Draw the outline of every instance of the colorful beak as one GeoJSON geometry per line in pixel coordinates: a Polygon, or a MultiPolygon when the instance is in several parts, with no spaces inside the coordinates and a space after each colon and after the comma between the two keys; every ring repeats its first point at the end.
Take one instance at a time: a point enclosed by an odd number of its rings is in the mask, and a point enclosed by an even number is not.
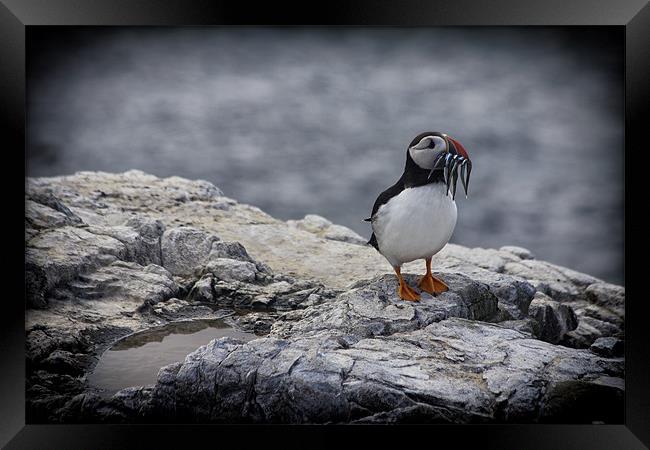
{"type": "Polygon", "coordinates": [[[467,152],[460,142],[449,136],[445,135],[448,145],[448,149],[450,153],[458,155],[468,160],[470,159],[467,152]]]}
{"type": "Polygon", "coordinates": [[[444,135],[447,145],[448,152],[444,158],[440,158],[436,163],[444,161],[444,170],[447,193],[451,186],[452,198],[455,198],[457,180],[460,178],[466,195],[468,194],[469,179],[471,174],[472,164],[467,152],[463,146],[456,140],[450,136],[444,135]]]}

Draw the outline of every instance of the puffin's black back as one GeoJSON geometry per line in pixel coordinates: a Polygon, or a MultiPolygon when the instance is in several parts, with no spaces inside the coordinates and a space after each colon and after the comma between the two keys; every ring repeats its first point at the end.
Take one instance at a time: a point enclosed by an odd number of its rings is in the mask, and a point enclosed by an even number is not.
{"type": "MultiPolygon", "coordinates": [[[[434,183],[444,182],[444,176],[442,167],[435,169],[429,178],[430,169],[423,169],[414,162],[407,148],[406,155],[406,162],[403,174],[395,184],[379,194],[373,206],[371,217],[365,220],[370,222],[380,207],[385,204],[392,198],[400,194],[404,189],[421,186],[434,183]]],[[[419,134],[411,143],[409,148],[416,144],[424,137],[430,135],[440,135],[439,133],[429,132],[419,134]]],[[[378,249],[376,237],[373,231],[369,242],[367,243],[378,249]]]]}

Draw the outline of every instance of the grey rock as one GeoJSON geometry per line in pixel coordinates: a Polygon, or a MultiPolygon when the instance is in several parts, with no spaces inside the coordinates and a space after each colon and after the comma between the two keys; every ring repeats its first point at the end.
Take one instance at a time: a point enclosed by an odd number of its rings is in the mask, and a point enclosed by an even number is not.
{"type": "MultiPolygon", "coordinates": [[[[308,334],[325,330],[339,330],[345,333],[363,337],[390,334],[397,332],[417,329],[430,323],[453,317],[469,318],[475,320],[489,320],[497,314],[497,299],[484,284],[477,283],[461,274],[448,273],[444,275],[437,273],[445,279],[451,289],[435,298],[424,293],[422,300],[416,304],[403,302],[397,295],[397,282],[394,276],[385,275],[369,281],[359,282],[357,287],[345,292],[332,301],[325,302],[318,307],[307,308],[298,321],[288,320],[274,324],[271,334],[283,337],[298,334],[308,334]]],[[[415,276],[407,274],[404,278],[413,285],[417,283],[415,276]]]]}
{"type": "Polygon", "coordinates": [[[302,229],[311,233],[317,234],[323,232],[329,228],[332,224],[332,222],[325,218],[321,216],[314,214],[307,214],[303,219],[299,220],[290,220],[286,223],[291,227],[296,227],[302,229]]]}
{"type": "Polygon", "coordinates": [[[524,278],[533,284],[537,290],[548,295],[556,301],[567,302],[583,299],[586,295],[585,291],[590,285],[603,283],[594,277],[560,266],[555,265],[544,261],[530,260],[523,260],[518,262],[510,262],[505,265],[504,269],[506,273],[524,278]]]}
{"type": "Polygon", "coordinates": [[[602,336],[601,331],[591,325],[585,320],[579,320],[577,329],[567,332],[561,344],[571,347],[584,349],[588,348],[594,341],[602,336]]]}
{"type": "Polygon", "coordinates": [[[214,340],[186,357],[182,364],[161,370],[158,381],[151,393],[155,419],[225,422],[317,423],[362,422],[437,422],[550,421],[565,417],[566,411],[558,406],[562,391],[577,393],[577,401],[570,409],[580,412],[580,420],[616,420],[623,404],[618,381],[602,383],[603,376],[620,380],[623,368],[622,360],[607,360],[586,351],[557,346],[533,339],[516,331],[478,321],[452,318],[409,332],[351,340],[343,334],[322,331],[309,335],[295,334],[288,339],[278,339],[272,335],[244,343],[228,338],[214,340]],[[597,408],[588,408],[594,395],[604,400],[597,408]]]}
{"type": "Polygon", "coordinates": [[[235,326],[243,331],[257,334],[258,335],[268,335],[273,324],[278,318],[279,313],[265,309],[263,312],[252,312],[242,315],[237,315],[237,314],[230,316],[225,319],[226,322],[235,324],[235,326]]]}
{"type": "Polygon", "coordinates": [[[617,335],[622,332],[619,327],[615,324],[611,323],[595,318],[588,316],[584,315],[580,318],[580,322],[588,324],[598,330],[602,336],[610,336],[617,335]]]}
{"type": "MultiPolygon", "coordinates": [[[[210,282],[212,298],[211,302],[223,307],[232,307],[244,309],[287,310],[303,308],[320,303],[335,296],[337,292],[309,282],[309,289],[303,289],[304,285],[298,282],[291,284],[285,281],[268,284],[259,284],[257,274],[253,272],[255,266],[250,263],[224,259],[224,261],[216,260],[210,262],[206,268],[210,276],[214,275],[210,282]]],[[[200,289],[207,293],[208,280],[205,275],[192,289],[190,298],[201,301],[200,289]]]]}
{"type": "Polygon", "coordinates": [[[56,350],[62,350],[72,353],[86,353],[91,349],[88,340],[99,341],[102,335],[109,340],[115,337],[116,333],[126,334],[132,331],[150,326],[149,320],[140,313],[142,309],[173,297],[178,291],[178,286],[172,278],[170,273],[160,266],[150,265],[143,267],[133,262],[116,261],[93,271],[78,276],[64,285],[57,286],[51,293],[46,310],[28,310],[26,316],[28,361],[37,362],[43,360],[56,350]]]}
{"type": "Polygon", "coordinates": [[[577,328],[578,324],[577,318],[571,307],[553,300],[544,294],[537,292],[529,307],[529,316],[535,320],[534,334],[541,340],[552,343],[557,343],[561,342],[567,332],[571,331],[577,328]]]}
{"type": "Polygon", "coordinates": [[[624,334],[624,310],[615,306],[606,307],[593,304],[586,300],[579,300],[570,303],[578,319],[578,327],[574,330],[568,333],[563,343],[578,348],[588,348],[597,338],[611,336],[622,338],[624,334]]]}
{"type": "Polygon", "coordinates": [[[43,269],[36,264],[26,261],[25,268],[25,280],[26,306],[29,308],[34,308],[43,309],[47,307],[46,293],[48,289],[48,284],[47,275],[43,269]]]}
{"type": "Polygon", "coordinates": [[[292,284],[286,281],[280,281],[267,285],[266,290],[269,294],[278,295],[290,293],[292,290],[292,284]]]}
{"type": "Polygon", "coordinates": [[[37,366],[48,357],[58,351],[63,351],[69,354],[80,354],[86,353],[91,345],[83,335],[66,333],[65,330],[58,330],[40,326],[27,331],[26,348],[26,352],[27,362],[33,366],[37,366]]]}
{"type": "Polygon", "coordinates": [[[622,378],[617,378],[618,382],[614,385],[610,384],[605,384],[597,380],[590,382],[578,380],[569,380],[555,381],[549,385],[542,399],[539,421],[549,423],[567,422],[588,424],[597,423],[622,423],[624,419],[622,403],[625,392],[619,387],[622,383],[622,378]]]}
{"type": "Polygon", "coordinates": [[[176,298],[171,298],[171,299],[164,301],[159,302],[154,304],[152,308],[154,312],[161,315],[166,314],[170,314],[177,313],[185,307],[189,306],[189,302],[187,301],[176,298]]]}
{"type": "Polygon", "coordinates": [[[68,293],[72,294],[76,299],[100,301],[107,305],[111,301],[122,304],[134,303],[140,306],[144,304],[153,304],[176,295],[178,291],[178,286],[172,278],[170,273],[160,266],[150,265],[143,267],[135,263],[116,261],[91,273],[80,276],[75,280],[70,282],[66,289],[60,289],[56,292],[60,296],[69,296],[68,293]]]}
{"type": "Polygon", "coordinates": [[[165,226],[160,220],[146,217],[131,217],[126,221],[125,225],[135,230],[140,238],[136,241],[137,245],[134,249],[134,261],[143,265],[152,264],[162,265],[162,261],[161,238],[165,230],[165,226]]]}
{"type": "Polygon", "coordinates": [[[225,258],[254,264],[255,268],[255,280],[263,282],[270,280],[273,275],[273,273],[270,267],[262,262],[257,261],[250,256],[245,248],[241,243],[234,241],[217,241],[213,242],[209,257],[210,260],[225,258]]]}
{"type": "Polygon", "coordinates": [[[60,421],[71,423],[95,423],[101,421],[109,421],[113,423],[137,423],[139,418],[145,414],[149,407],[151,389],[146,387],[134,387],[121,390],[112,398],[104,398],[94,393],[82,393],[72,398],[58,412],[60,421]]]}
{"type": "Polygon", "coordinates": [[[299,304],[298,308],[305,308],[323,303],[325,300],[326,302],[326,297],[323,296],[318,294],[313,293],[309,293],[309,294],[305,300],[299,304]]]}
{"type": "Polygon", "coordinates": [[[503,327],[509,328],[529,335],[532,337],[536,337],[539,329],[539,325],[537,321],[531,318],[526,319],[499,321],[498,324],[503,327]]]}
{"type": "Polygon", "coordinates": [[[267,309],[272,301],[272,299],[266,296],[262,295],[256,297],[252,300],[251,305],[254,308],[262,308],[267,309]]]}
{"type": "Polygon", "coordinates": [[[526,281],[518,278],[500,274],[483,274],[474,277],[475,280],[483,282],[487,284],[498,299],[499,303],[499,309],[504,312],[513,319],[517,320],[527,317],[530,304],[536,292],[534,287],[526,281]]]}
{"type": "Polygon", "coordinates": [[[519,320],[528,316],[528,307],[536,291],[535,287],[527,279],[517,276],[504,273],[507,262],[520,261],[519,257],[510,253],[498,250],[477,248],[471,249],[452,244],[448,244],[440,253],[442,254],[440,264],[445,270],[461,272],[480,282],[487,284],[499,300],[499,309],[503,320],[519,320]]]}
{"type": "MultiPolygon", "coordinates": [[[[136,170],[118,174],[83,172],[63,177],[28,179],[26,197],[26,281],[30,308],[26,312],[27,417],[50,422],[262,422],[266,423],[549,422],[619,422],[624,388],[620,343],[624,337],[624,288],[535,258],[528,250],[512,246],[495,249],[469,248],[449,243],[433,260],[433,269],[452,289],[434,298],[425,293],[418,303],[403,302],[396,296],[397,282],[389,264],[359,236],[314,214],[297,221],[279,221],[255,207],[227,198],[213,184],[176,177],[159,178],[136,170]],[[222,316],[226,307],[250,310],[223,320],[263,337],[247,342],[224,338],[207,343],[176,364],[161,368],[155,386],[126,388],[108,399],[90,393],[81,381],[101,351],[117,338],[174,321],[222,316]]],[[[425,267],[421,260],[403,266],[406,282],[415,287],[425,267]]]]}
{"type": "Polygon", "coordinates": [[[222,197],[220,198],[216,198],[210,205],[211,207],[215,209],[227,211],[237,204],[238,203],[234,200],[226,197],[222,197]]]}
{"type": "Polygon", "coordinates": [[[82,220],[72,213],[67,215],[48,206],[35,202],[31,200],[27,200],[25,206],[25,217],[27,228],[43,229],[44,228],[57,228],[62,226],[80,224],[82,220]]]}
{"type": "MultiPolygon", "coordinates": [[[[162,226],[160,222],[145,218],[132,220],[128,226],[86,226],[78,220],[67,219],[74,214],[62,205],[58,208],[67,213],[66,220],[60,223],[56,215],[42,216],[42,231],[30,237],[26,243],[26,270],[28,301],[32,306],[41,307],[46,306],[45,298],[48,292],[60,283],[69,281],[80,275],[119,260],[135,261],[143,265],[151,263],[160,263],[160,246],[158,241],[162,226]],[[75,222],[80,226],[68,226],[75,222]]],[[[40,206],[28,203],[26,207],[26,216],[34,215],[40,206]]]]}
{"type": "MultiPolygon", "coordinates": [[[[181,177],[172,176],[166,179],[167,183],[165,189],[173,192],[172,197],[175,198],[187,198],[188,201],[194,201],[198,200],[203,201],[213,201],[224,195],[222,191],[211,183],[205,180],[188,180],[181,177]]],[[[146,175],[142,172],[131,171],[137,176],[141,174],[146,175]]]]}
{"type": "Polygon", "coordinates": [[[600,306],[606,307],[623,308],[625,299],[625,290],[623,287],[614,285],[609,283],[595,283],[588,286],[585,291],[588,300],[593,303],[600,306]]]}
{"type": "Polygon", "coordinates": [[[367,245],[368,240],[359,235],[355,232],[349,228],[341,225],[332,224],[324,233],[323,236],[326,239],[337,241],[346,242],[359,245],[367,245]]]}
{"type": "Polygon", "coordinates": [[[610,357],[615,357],[622,356],[624,352],[624,342],[620,339],[613,337],[602,337],[595,340],[594,342],[589,348],[591,351],[600,355],[610,357]]]}
{"type": "Polygon", "coordinates": [[[508,262],[517,262],[521,259],[512,253],[499,250],[479,248],[469,248],[456,245],[454,246],[448,246],[441,252],[444,256],[453,260],[457,260],[472,266],[487,270],[496,273],[503,273],[505,266],[508,262]]]}
{"type": "Polygon", "coordinates": [[[200,280],[195,283],[193,287],[188,296],[191,300],[202,302],[214,302],[213,288],[214,278],[212,274],[208,274],[203,276],[200,280]]]}
{"type": "MultiPolygon", "coordinates": [[[[132,261],[144,266],[151,264],[162,265],[161,254],[160,238],[164,229],[161,222],[156,221],[150,221],[151,228],[145,227],[135,229],[129,226],[114,226],[110,227],[94,226],[89,226],[84,230],[97,235],[109,236],[119,241],[124,245],[125,251],[123,259],[127,261],[132,261]],[[156,235],[142,235],[139,230],[145,233],[160,232],[156,235]]],[[[132,219],[130,223],[141,226],[144,221],[136,221],[132,219]]]]}
{"type": "Polygon", "coordinates": [[[25,251],[28,305],[41,307],[46,304],[45,297],[48,291],[60,283],[70,281],[80,274],[105,265],[117,260],[126,258],[127,250],[123,243],[112,237],[93,234],[82,228],[67,226],[45,230],[27,242],[25,251]]]}
{"type": "Polygon", "coordinates": [[[203,266],[208,259],[212,248],[212,243],[219,240],[218,236],[211,235],[193,227],[180,227],[166,230],[162,237],[161,242],[162,258],[163,266],[170,271],[173,275],[186,276],[194,275],[201,270],[203,266]]]}
{"type": "Polygon", "coordinates": [[[205,269],[214,275],[218,279],[228,281],[255,282],[256,274],[256,267],[253,263],[226,258],[216,258],[209,261],[205,267],[205,269]]]}
{"type": "Polygon", "coordinates": [[[63,224],[68,225],[81,224],[83,221],[75,214],[58,198],[48,189],[33,188],[28,190],[28,198],[26,206],[26,218],[34,225],[41,228],[48,228],[60,226],[63,224]]]}
{"type": "Polygon", "coordinates": [[[74,376],[82,375],[86,370],[90,368],[93,362],[94,358],[84,353],[73,353],[63,350],[55,350],[41,362],[40,366],[50,372],[68,374],[74,376]]]}
{"type": "Polygon", "coordinates": [[[570,303],[576,312],[581,317],[595,319],[601,322],[606,322],[606,328],[601,331],[606,332],[613,327],[618,330],[622,330],[624,326],[624,310],[620,310],[616,307],[605,307],[594,305],[584,301],[578,301],[570,303]]]}
{"type": "Polygon", "coordinates": [[[514,246],[503,246],[498,250],[511,253],[515,255],[521,259],[535,259],[535,255],[529,250],[522,247],[514,246]]]}
{"type": "Polygon", "coordinates": [[[523,260],[519,262],[513,262],[507,263],[504,267],[505,272],[525,279],[532,283],[537,290],[548,295],[555,300],[560,301],[570,301],[579,295],[580,289],[566,277],[556,268],[542,261],[530,260],[523,260]]]}
{"type": "Polygon", "coordinates": [[[306,231],[322,238],[337,241],[346,242],[359,245],[366,245],[368,240],[362,237],[352,230],[341,225],[334,224],[324,217],[313,214],[309,214],[300,220],[292,220],[286,221],[289,227],[306,231]]]}
{"type": "Polygon", "coordinates": [[[212,245],[209,256],[210,259],[223,258],[227,258],[247,262],[255,263],[246,250],[245,247],[238,242],[214,241],[212,245]]]}

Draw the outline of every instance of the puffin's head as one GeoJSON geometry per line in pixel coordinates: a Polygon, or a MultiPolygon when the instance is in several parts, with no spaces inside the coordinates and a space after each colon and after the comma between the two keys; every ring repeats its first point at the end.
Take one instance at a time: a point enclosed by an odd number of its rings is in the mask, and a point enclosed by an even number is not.
{"type": "Polygon", "coordinates": [[[459,174],[466,193],[466,195],[469,182],[469,178],[472,166],[471,160],[463,146],[455,139],[443,133],[435,132],[425,132],[416,136],[410,144],[407,151],[407,159],[409,158],[419,167],[426,170],[430,170],[429,179],[435,171],[439,170],[443,171],[447,188],[452,187],[452,194],[455,195],[456,185],[459,174]]]}

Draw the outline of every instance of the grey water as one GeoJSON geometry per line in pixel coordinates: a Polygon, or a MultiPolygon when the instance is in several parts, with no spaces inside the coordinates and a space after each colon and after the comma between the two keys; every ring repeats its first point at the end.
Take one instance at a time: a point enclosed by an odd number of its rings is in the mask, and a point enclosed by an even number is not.
{"type": "Polygon", "coordinates": [[[474,162],[469,199],[457,198],[460,216],[451,242],[473,247],[524,246],[543,259],[623,284],[624,119],[623,108],[623,33],[610,28],[483,27],[449,28],[108,28],[69,31],[46,29],[28,31],[27,173],[31,176],[56,176],[81,170],[122,171],[136,168],[160,176],[176,175],[209,180],[238,201],[253,204],[279,219],[296,219],[313,212],[370,237],[367,218],[377,195],[397,180],[403,169],[406,147],[415,135],[424,131],[444,131],[462,142],[474,162]]]}
{"type": "Polygon", "coordinates": [[[151,385],[155,383],[160,368],[166,365],[181,361],[190,353],[214,339],[228,336],[246,341],[257,338],[255,334],[238,330],[219,319],[178,322],[132,334],[118,341],[102,355],[95,368],[87,377],[88,385],[108,396],[126,387],[151,385]]]}

